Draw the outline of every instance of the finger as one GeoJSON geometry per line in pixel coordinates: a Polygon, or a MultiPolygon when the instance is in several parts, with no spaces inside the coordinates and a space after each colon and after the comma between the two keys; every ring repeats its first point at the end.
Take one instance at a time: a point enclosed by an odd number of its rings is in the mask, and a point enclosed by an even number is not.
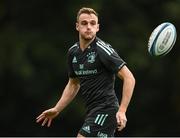
{"type": "Polygon", "coordinates": [[[46,126],[50,127],[52,120],[53,119],[49,119],[48,121],[48,125],[46,126]]]}
{"type": "Polygon", "coordinates": [[[48,118],[45,118],[42,124],[42,126],[44,126],[48,120],[48,118]]]}
{"type": "Polygon", "coordinates": [[[119,116],[117,114],[116,116],[117,122],[119,125],[120,121],[119,116]]]}
{"type": "Polygon", "coordinates": [[[36,120],[37,123],[41,122],[45,117],[46,116],[42,116],[36,120]]]}
{"type": "Polygon", "coordinates": [[[45,117],[44,113],[43,113],[39,115],[36,119],[42,118],[44,115],[45,117]]]}
{"type": "Polygon", "coordinates": [[[125,129],[126,123],[125,121],[121,121],[120,124],[119,126],[118,124],[118,131],[121,131],[124,127],[125,129]]]}
{"type": "Polygon", "coordinates": [[[121,125],[118,126],[118,131],[120,131],[126,126],[121,125]]]}
{"type": "Polygon", "coordinates": [[[118,129],[118,131],[121,131],[123,128],[121,125],[118,129]]]}

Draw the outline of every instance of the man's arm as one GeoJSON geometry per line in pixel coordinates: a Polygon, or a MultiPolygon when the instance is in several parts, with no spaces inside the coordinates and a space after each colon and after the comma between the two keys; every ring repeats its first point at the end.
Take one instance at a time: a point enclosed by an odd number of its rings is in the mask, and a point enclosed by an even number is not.
{"type": "Polygon", "coordinates": [[[54,108],[56,108],[57,111],[60,112],[73,100],[79,90],[80,87],[79,80],[75,78],[70,78],[68,83],[65,88],[63,93],[60,99],[54,108]]]}
{"type": "Polygon", "coordinates": [[[50,126],[53,119],[68,105],[74,98],[79,90],[80,87],[79,80],[75,78],[70,78],[67,85],[66,86],[61,97],[57,103],[54,107],[47,110],[46,110],[39,115],[36,119],[37,124],[38,123],[42,121],[42,126],[43,126],[47,123],[48,128],[50,126]]]}
{"type": "Polygon", "coordinates": [[[123,129],[126,125],[127,120],[126,116],[126,112],[132,96],[134,90],[135,84],[135,79],[133,75],[129,69],[128,70],[127,66],[123,66],[121,70],[119,70],[118,75],[118,77],[122,79],[123,81],[122,100],[121,98],[120,104],[119,111],[118,111],[116,116],[118,125],[119,125],[118,129],[119,131],[123,129]]]}

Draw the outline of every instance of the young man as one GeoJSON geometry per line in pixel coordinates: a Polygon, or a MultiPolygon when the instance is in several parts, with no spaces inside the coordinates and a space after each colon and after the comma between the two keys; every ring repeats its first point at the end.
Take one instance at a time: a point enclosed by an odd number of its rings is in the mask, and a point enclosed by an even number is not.
{"type": "Polygon", "coordinates": [[[126,115],[127,108],[131,99],[135,84],[135,79],[123,60],[119,56],[111,46],[100,39],[95,35],[99,30],[98,17],[97,13],[91,8],[81,8],[77,15],[77,19],[76,28],[79,33],[79,42],[75,43],[68,51],[68,67],[69,81],[66,86],[61,97],[55,106],[45,111],[37,117],[37,123],[42,121],[42,127],[47,123],[48,128],[50,126],[52,121],[73,99],[79,91],[82,95],[86,103],[87,109],[87,114],[84,123],[77,136],[78,137],[112,137],[117,127],[120,132],[126,125],[127,120],[126,115]],[[114,89],[115,75],[116,75],[123,80],[122,97],[119,104],[114,89]]]}

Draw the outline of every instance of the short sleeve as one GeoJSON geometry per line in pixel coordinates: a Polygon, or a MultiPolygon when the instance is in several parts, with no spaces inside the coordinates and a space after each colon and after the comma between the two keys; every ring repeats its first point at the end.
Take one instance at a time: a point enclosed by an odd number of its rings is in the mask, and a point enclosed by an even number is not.
{"type": "Polygon", "coordinates": [[[73,57],[72,52],[70,49],[67,54],[67,61],[68,67],[67,65],[68,70],[68,74],[69,78],[73,78],[77,77],[73,69],[72,62],[73,57]]]}
{"type": "Polygon", "coordinates": [[[101,61],[106,68],[110,71],[114,73],[117,73],[125,64],[126,66],[126,63],[118,54],[112,47],[111,45],[103,43],[97,42],[96,45],[97,43],[98,54],[101,61]]]}

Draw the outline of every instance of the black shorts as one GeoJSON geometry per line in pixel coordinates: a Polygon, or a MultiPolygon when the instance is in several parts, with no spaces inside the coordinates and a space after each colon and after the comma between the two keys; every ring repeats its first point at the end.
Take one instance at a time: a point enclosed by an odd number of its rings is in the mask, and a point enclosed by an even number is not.
{"type": "Polygon", "coordinates": [[[110,109],[105,109],[94,112],[89,116],[87,116],[83,125],[79,132],[82,136],[89,137],[113,137],[117,126],[116,114],[118,110],[118,108],[114,108],[110,109]]]}

